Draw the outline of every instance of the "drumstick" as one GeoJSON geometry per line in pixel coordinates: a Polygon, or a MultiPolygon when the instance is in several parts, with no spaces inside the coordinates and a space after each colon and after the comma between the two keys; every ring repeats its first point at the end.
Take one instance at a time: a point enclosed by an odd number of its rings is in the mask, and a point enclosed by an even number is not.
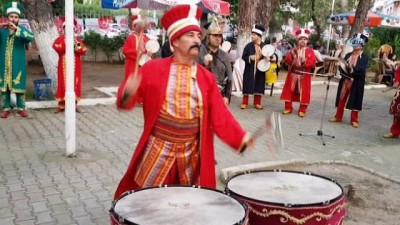
{"type": "Polygon", "coordinates": [[[283,137],[281,123],[281,119],[279,113],[276,117],[275,113],[272,113],[271,116],[267,117],[262,125],[255,130],[252,135],[253,140],[255,140],[262,136],[265,132],[271,131],[272,138],[268,140],[268,148],[274,152],[275,152],[276,146],[274,145],[279,145],[279,148],[283,149],[284,144],[283,141],[283,137]]]}
{"type": "MultiPolygon", "coordinates": [[[[321,74],[317,73],[314,75],[325,76],[326,77],[335,76],[335,74],[333,73],[329,73],[321,74]]],[[[304,74],[313,75],[313,73],[302,71],[299,71],[295,73],[299,73],[304,74]]]]}

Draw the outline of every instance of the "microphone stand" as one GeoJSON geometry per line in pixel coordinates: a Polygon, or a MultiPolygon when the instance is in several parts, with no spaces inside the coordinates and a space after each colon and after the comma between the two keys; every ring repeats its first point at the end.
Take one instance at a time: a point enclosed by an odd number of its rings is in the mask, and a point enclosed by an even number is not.
{"type": "Polygon", "coordinates": [[[325,97],[323,105],[323,107],[320,124],[319,131],[318,129],[316,133],[299,133],[300,136],[307,136],[316,135],[320,137],[322,142],[322,145],[325,146],[326,144],[324,139],[325,135],[326,137],[335,138],[335,136],[326,134],[323,131],[323,124],[326,108],[327,99],[330,86],[330,81],[331,79],[334,75],[334,73],[328,73],[320,76],[326,77],[328,78],[328,82],[327,84],[325,97]]]}

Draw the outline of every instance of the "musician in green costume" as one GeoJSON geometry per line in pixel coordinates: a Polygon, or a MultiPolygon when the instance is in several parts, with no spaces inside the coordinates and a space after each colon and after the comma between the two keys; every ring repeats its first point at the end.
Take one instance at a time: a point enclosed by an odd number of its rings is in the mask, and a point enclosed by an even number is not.
{"type": "Polygon", "coordinates": [[[22,5],[17,2],[10,2],[4,5],[8,21],[5,23],[0,24],[0,89],[3,102],[3,110],[0,116],[2,118],[6,118],[11,114],[10,97],[12,92],[16,94],[17,113],[23,117],[29,116],[25,109],[25,102],[26,80],[27,73],[26,58],[26,45],[33,40],[34,36],[31,32],[22,26],[18,25],[20,16],[23,11],[22,5]]]}

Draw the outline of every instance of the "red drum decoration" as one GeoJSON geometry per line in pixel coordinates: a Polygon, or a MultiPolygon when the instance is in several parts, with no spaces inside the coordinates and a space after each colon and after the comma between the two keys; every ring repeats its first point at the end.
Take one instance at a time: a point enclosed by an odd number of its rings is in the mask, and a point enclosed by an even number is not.
{"type": "Polygon", "coordinates": [[[231,178],[226,187],[226,192],[230,195],[246,203],[249,209],[249,224],[254,225],[262,225],[269,224],[278,225],[282,224],[289,225],[327,225],[329,224],[342,225],[346,212],[346,203],[342,187],[336,182],[325,177],[313,174],[293,171],[260,171],[240,174],[231,178]]]}

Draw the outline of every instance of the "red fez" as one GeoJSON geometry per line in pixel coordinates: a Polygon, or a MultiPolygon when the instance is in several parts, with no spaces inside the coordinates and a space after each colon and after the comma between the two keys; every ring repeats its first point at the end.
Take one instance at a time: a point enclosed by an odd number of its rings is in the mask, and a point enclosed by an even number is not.
{"type": "Polygon", "coordinates": [[[167,30],[167,34],[169,37],[170,44],[185,33],[191,31],[196,31],[200,32],[202,31],[199,23],[202,13],[201,9],[195,5],[177,5],[166,12],[161,19],[161,23],[163,27],[167,30]]]}
{"type": "Polygon", "coordinates": [[[143,17],[140,15],[133,15],[132,18],[132,24],[135,25],[140,22],[144,22],[145,21],[143,17]]]}
{"type": "Polygon", "coordinates": [[[300,29],[296,30],[295,34],[297,37],[299,39],[303,37],[308,39],[311,33],[310,30],[306,29],[300,29]]]}

